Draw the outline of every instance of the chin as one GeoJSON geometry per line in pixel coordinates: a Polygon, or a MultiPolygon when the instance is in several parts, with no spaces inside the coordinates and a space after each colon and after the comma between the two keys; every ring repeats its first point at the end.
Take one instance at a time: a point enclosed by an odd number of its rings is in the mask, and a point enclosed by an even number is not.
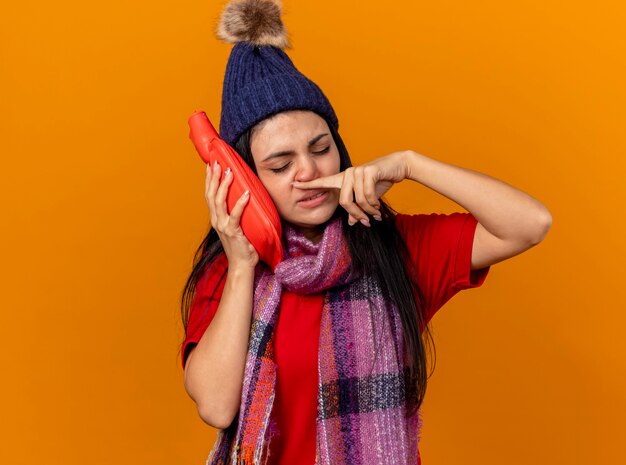
{"type": "Polygon", "coordinates": [[[308,213],[295,215],[289,215],[289,217],[283,217],[284,220],[296,226],[310,228],[319,226],[325,223],[332,218],[337,208],[337,204],[335,207],[326,207],[317,209],[308,213]]]}

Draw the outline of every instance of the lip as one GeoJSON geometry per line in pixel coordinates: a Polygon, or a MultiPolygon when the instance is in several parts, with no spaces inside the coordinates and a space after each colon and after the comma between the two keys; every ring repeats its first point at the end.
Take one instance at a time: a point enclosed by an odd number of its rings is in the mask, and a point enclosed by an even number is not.
{"type": "Polygon", "coordinates": [[[317,190],[308,190],[306,194],[305,194],[298,200],[299,202],[305,200],[303,199],[309,198],[320,193],[325,192],[327,191],[319,189],[317,190]]]}
{"type": "Polygon", "coordinates": [[[311,197],[312,195],[316,195],[322,192],[324,193],[320,197],[310,200],[300,200],[296,203],[301,207],[310,208],[315,207],[321,204],[327,200],[329,196],[329,191],[317,191],[313,193],[307,193],[305,197],[311,197]]]}

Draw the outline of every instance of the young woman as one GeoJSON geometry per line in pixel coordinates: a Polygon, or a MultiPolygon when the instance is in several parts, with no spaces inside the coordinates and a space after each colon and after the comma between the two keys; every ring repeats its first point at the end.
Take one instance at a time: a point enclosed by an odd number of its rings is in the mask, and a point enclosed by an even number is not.
{"type": "Polygon", "coordinates": [[[219,36],[234,43],[224,81],[220,135],[233,146],[260,179],[275,204],[283,225],[284,260],[271,273],[238,226],[249,197],[243,195],[229,213],[225,199],[233,177],[227,166],[207,166],[206,198],[210,212],[211,229],[196,253],[194,267],[183,292],[182,310],[186,336],[181,350],[186,389],[205,422],[221,430],[207,464],[420,464],[418,444],[421,421],[419,410],[426,390],[428,321],[457,291],[482,285],[492,265],[527,250],[541,241],[551,225],[551,214],[539,201],[503,182],[483,174],[435,160],[410,150],[395,152],[354,168],[338,131],[338,119],[320,88],[298,71],[282,49],[287,46],[278,5],[270,1],[231,1],[222,15],[219,36]],[[418,182],[457,202],[470,213],[404,215],[396,212],[380,197],[395,183],[405,180],[418,182]]]}

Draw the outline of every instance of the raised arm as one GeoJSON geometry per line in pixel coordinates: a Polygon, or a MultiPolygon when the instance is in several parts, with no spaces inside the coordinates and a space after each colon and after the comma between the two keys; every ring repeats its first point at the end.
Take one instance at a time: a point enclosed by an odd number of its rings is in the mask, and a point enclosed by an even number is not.
{"type": "Polygon", "coordinates": [[[552,224],[551,214],[541,202],[522,191],[500,180],[482,173],[439,161],[408,150],[404,155],[407,168],[407,178],[420,183],[456,202],[470,212],[478,221],[474,239],[471,263],[471,269],[479,269],[496,263],[521,253],[542,241],[552,224]]]}
{"type": "Polygon", "coordinates": [[[207,424],[221,429],[230,425],[240,406],[243,381],[252,318],[254,285],[254,271],[259,259],[258,254],[245,236],[240,226],[240,218],[249,198],[244,194],[237,202],[229,215],[226,204],[226,196],[234,175],[227,168],[224,173],[224,180],[220,182],[221,167],[216,163],[213,168],[207,166],[206,188],[205,195],[209,207],[212,227],[217,231],[228,261],[228,273],[221,299],[213,319],[200,340],[190,353],[187,359],[184,377],[185,388],[192,399],[196,402],[200,416],[207,424]]]}
{"type": "Polygon", "coordinates": [[[511,185],[485,174],[439,161],[410,150],[391,153],[364,164],[348,168],[338,174],[309,181],[292,183],[295,188],[303,189],[328,188],[340,189],[340,205],[349,212],[349,223],[353,225],[360,220],[365,226],[370,226],[368,214],[375,219],[380,219],[378,211],[379,198],[395,183],[409,178],[451,199],[469,211],[478,221],[473,246],[471,269],[480,269],[519,254],[542,241],[552,224],[552,217],[548,210],[541,202],[511,185]]]}

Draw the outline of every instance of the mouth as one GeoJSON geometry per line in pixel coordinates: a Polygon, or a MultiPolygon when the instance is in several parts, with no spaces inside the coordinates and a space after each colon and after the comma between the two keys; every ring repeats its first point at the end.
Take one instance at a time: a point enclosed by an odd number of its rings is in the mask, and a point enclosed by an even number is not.
{"type": "Polygon", "coordinates": [[[319,191],[317,192],[312,194],[308,194],[305,198],[300,199],[298,202],[303,202],[313,200],[320,197],[326,193],[328,191],[319,191]]]}
{"type": "Polygon", "coordinates": [[[298,201],[297,204],[299,207],[307,209],[313,209],[325,204],[329,198],[329,191],[324,191],[311,194],[307,194],[307,197],[298,201]]]}

